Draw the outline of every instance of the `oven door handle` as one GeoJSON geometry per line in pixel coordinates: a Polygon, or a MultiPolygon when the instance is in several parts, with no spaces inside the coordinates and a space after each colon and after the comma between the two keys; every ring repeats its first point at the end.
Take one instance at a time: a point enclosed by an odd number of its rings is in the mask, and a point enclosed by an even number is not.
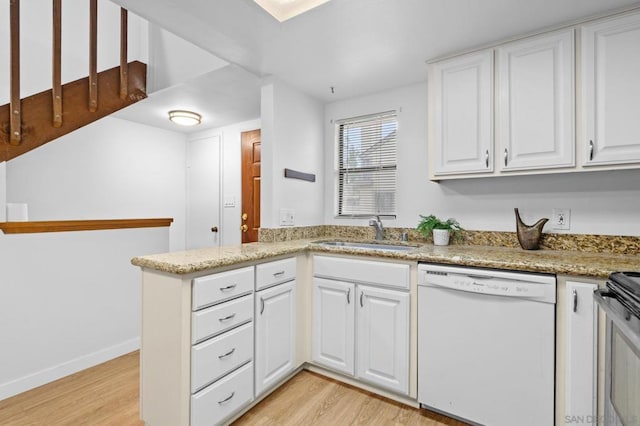
{"type": "Polygon", "coordinates": [[[621,314],[620,310],[615,308],[609,299],[615,299],[617,298],[615,294],[605,288],[595,290],[594,294],[594,298],[596,302],[607,315],[607,319],[611,320],[637,350],[640,350],[640,320],[632,314],[625,315],[621,314]],[[632,327],[632,322],[635,323],[632,327]]]}

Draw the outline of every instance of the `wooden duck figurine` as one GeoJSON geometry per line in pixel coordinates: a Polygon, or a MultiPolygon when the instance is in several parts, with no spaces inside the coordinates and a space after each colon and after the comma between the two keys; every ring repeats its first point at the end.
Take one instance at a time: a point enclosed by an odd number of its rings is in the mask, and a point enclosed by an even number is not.
{"type": "Polygon", "coordinates": [[[542,230],[544,226],[549,219],[547,218],[543,218],[539,220],[533,225],[527,225],[523,223],[519,214],[518,208],[514,209],[516,217],[517,233],[518,240],[522,248],[526,250],[535,250],[539,248],[539,244],[542,234],[542,230]]]}

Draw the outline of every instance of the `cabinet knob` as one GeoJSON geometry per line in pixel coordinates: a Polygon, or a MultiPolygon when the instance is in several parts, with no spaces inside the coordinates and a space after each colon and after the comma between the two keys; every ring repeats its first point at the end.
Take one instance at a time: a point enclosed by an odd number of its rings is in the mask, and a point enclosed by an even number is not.
{"type": "Polygon", "coordinates": [[[218,228],[217,226],[213,226],[211,229],[211,232],[216,233],[218,232],[218,228]]]}

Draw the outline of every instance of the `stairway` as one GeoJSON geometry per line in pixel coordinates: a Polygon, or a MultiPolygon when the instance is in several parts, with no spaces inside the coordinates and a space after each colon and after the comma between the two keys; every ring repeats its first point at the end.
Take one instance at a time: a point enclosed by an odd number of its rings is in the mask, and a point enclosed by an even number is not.
{"type": "Polygon", "coordinates": [[[113,113],[134,103],[146,98],[146,65],[138,61],[128,62],[127,54],[128,28],[128,11],[122,8],[120,15],[120,66],[97,73],[97,0],[89,0],[89,73],[88,77],[64,84],[61,83],[62,0],[53,0],[52,15],[53,25],[52,44],[52,89],[24,98],[20,97],[20,0],[9,0],[10,6],[9,22],[10,28],[10,103],[0,107],[0,162],[7,161],[113,113]]]}

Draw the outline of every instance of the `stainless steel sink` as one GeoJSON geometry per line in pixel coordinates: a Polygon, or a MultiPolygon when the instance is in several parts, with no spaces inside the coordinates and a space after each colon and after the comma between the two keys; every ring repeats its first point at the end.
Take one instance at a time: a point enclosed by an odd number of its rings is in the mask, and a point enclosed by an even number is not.
{"type": "Polygon", "coordinates": [[[349,242],[341,241],[331,241],[327,242],[318,242],[317,244],[324,246],[337,247],[342,247],[352,249],[372,250],[395,251],[409,251],[414,250],[417,246],[400,245],[377,243],[349,242]]]}

